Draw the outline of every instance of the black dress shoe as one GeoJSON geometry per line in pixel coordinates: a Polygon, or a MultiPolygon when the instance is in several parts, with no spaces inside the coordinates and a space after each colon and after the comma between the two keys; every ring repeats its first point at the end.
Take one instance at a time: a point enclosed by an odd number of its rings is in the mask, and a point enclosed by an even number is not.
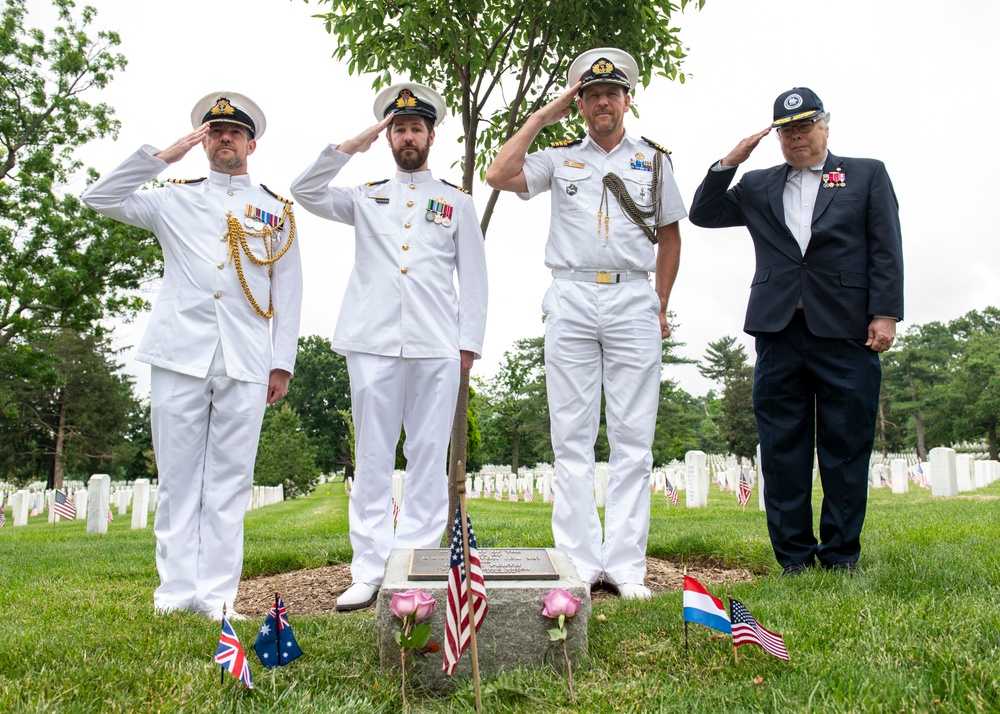
{"type": "Polygon", "coordinates": [[[792,578],[800,576],[806,573],[806,572],[810,566],[806,563],[798,563],[783,567],[781,577],[792,578]]]}
{"type": "Polygon", "coordinates": [[[858,570],[857,564],[854,562],[847,561],[843,562],[839,562],[831,564],[824,564],[824,567],[828,570],[844,573],[849,576],[853,576],[858,570]]]}

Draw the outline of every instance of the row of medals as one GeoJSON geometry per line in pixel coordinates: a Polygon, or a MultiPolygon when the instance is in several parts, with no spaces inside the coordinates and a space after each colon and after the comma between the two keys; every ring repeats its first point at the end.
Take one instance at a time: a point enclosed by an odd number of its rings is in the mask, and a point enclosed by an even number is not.
{"type": "Polygon", "coordinates": [[[449,204],[431,199],[428,203],[428,210],[426,211],[425,218],[427,221],[442,225],[449,228],[451,224],[451,218],[450,218],[452,206],[449,204]]]}

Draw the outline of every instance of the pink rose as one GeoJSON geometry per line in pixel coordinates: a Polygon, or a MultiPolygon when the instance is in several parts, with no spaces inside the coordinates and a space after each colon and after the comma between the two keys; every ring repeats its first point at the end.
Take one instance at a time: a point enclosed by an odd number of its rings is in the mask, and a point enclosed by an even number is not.
{"type": "Polygon", "coordinates": [[[413,616],[415,623],[419,623],[429,618],[433,613],[436,600],[426,593],[418,589],[413,589],[400,593],[394,593],[390,606],[392,613],[402,620],[409,616],[413,616]]]}
{"type": "Polygon", "coordinates": [[[575,597],[565,589],[557,588],[551,591],[542,601],[544,606],[542,616],[552,619],[557,619],[562,615],[568,619],[574,617],[580,610],[582,603],[580,599],[575,597]]]}

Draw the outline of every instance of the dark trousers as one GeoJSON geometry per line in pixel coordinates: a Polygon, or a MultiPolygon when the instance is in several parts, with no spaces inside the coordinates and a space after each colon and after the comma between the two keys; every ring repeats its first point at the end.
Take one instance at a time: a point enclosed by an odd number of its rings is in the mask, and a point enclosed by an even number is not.
{"type": "Polygon", "coordinates": [[[858,340],[822,338],[811,335],[799,310],[787,327],[779,333],[759,334],[756,338],[757,355],[753,400],[760,442],[765,504],[769,534],[777,561],[784,567],[801,563],[812,564],[816,557],[824,566],[840,562],[856,562],[860,553],[860,536],[865,516],[870,458],[873,442],[881,375],[879,356],[858,340]],[[823,497],[819,527],[819,545],[813,533],[811,499],[814,442],[818,458],[823,497]]]}

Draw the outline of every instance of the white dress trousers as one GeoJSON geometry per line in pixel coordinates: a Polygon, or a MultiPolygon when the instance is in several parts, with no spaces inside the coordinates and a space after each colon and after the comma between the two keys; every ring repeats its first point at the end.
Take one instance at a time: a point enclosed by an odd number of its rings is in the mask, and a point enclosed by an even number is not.
{"type": "Polygon", "coordinates": [[[555,544],[569,553],[583,582],[595,582],[603,573],[616,583],[643,583],[646,570],[645,558],[650,512],[649,488],[652,459],[650,448],[654,434],[658,402],[662,343],[658,317],[660,300],[647,280],[640,279],[610,286],[555,278],[544,299],[546,380],[555,462],[555,499],[552,522],[555,544]],[[594,445],[598,435],[602,384],[606,399],[607,434],[610,446],[610,469],[603,535],[594,495],[595,480],[594,445]]]}
{"type": "Polygon", "coordinates": [[[448,520],[447,455],[460,380],[460,364],[457,358],[405,358],[350,352],[346,356],[350,379],[355,437],[355,479],[349,506],[350,535],[353,551],[351,570],[353,582],[380,584],[392,548],[438,548],[448,520]],[[405,431],[406,478],[403,499],[394,533],[392,511],[392,475],[401,425],[405,431]]]}
{"type": "Polygon", "coordinates": [[[243,561],[243,524],[252,489],[254,464],[266,401],[267,385],[227,377],[221,344],[216,352],[207,377],[201,378],[154,366],[151,372],[151,421],[153,442],[159,469],[158,507],[155,515],[156,561],[161,584],[154,593],[154,606],[159,610],[210,611],[225,606],[231,610],[237,593],[243,561]]]}

